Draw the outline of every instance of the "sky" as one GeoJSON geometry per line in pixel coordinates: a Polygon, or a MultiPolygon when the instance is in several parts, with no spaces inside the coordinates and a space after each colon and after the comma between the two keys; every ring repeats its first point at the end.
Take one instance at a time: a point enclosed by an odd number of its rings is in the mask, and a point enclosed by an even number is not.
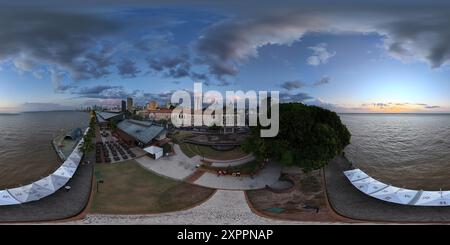
{"type": "Polygon", "coordinates": [[[287,102],[299,102],[319,106],[339,112],[410,112],[433,113],[450,112],[450,4],[434,1],[396,1],[395,5],[386,1],[340,1],[339,6],[330,1],[144,1],[135,0],[123,1],[96,0],[92,1],[39,1],[0,1],[0,112],[7,112],[70,109],[95,105],[118,105],[120,100],[133,97],[136,103],[142,105],[152,100],[167,102],[175,90],[193,90],[193,82],[203,82],[203,90],[216,90],[223,92],[230,90],[257,90],[280,91],[280,100],[287,102]]]}

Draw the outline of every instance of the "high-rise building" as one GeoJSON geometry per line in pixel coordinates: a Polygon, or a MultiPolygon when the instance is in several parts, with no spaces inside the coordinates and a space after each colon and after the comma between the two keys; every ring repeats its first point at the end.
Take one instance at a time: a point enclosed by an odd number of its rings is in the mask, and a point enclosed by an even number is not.
{"type": "Polygon", "coordinates": [[[125,100],[122,100],[121,103],[121,110],[122,112],[126,112],[127,108],[127,104],[125,100]]]}
{"type": "Polygon", "coordinates": [[[128,99],[127,97],[127,110],[131,112],[133,109],[133,100],[130,96],[128,99]]]}

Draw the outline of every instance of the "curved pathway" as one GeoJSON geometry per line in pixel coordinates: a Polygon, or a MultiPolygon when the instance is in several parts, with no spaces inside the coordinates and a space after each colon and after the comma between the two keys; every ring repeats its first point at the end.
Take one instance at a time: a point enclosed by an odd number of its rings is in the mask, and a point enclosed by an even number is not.
{"type": "Polygon", "coordinates": [[[243,157],[237,159],[227,160],[218,160],[206,158],[203,160],[210,162],[212,162],[211,166],[216,167],[229,167],[238,166],[252,161],[256,159],[255,158],[252,153],[243,157]]]}
{"type": "Polygon", "coordinates": [[[248,205],[243,191],[231,191],[219,190],[209,200],[198,206],[188,210],[166,213],[147,215],[89,215],[82,220],[65,223],[66,224],[124,224],[173,225],[186,225],[190,224],[197,225],[241,225],[286,224],[313,224],[310,222],[296,222],[270,219],[259,216],[252,212],[248,205]]]}
{"type": "MultiPolygon", "coordinates": [[[[272,162],[267,167],[263,169],[256,175],[252,177],[248,176],[235,177],[230,175],[218,177],[215,173],[206,172],[196,177],[192,184],[215,189],[232,190],[252,190],[265,188],[267,184],[270,186],[278,183],[281,171],[281,166],[272,162]]],[[[156,160],[150,158],[146,156],[136,159],[135,160],[143,167],[157,174],[177,180],[188,180],[199,171],[196,167],[197,165],[201,164],[201,157],[197,156],[190,158],[183,153],[178,144],[174,144],[174,150],[176,154],[156,160]]]]}

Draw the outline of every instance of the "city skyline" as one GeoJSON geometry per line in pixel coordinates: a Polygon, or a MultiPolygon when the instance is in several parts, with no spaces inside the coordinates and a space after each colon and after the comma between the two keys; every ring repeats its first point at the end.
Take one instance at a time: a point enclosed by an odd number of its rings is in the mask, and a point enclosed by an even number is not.
{"type": "Polygon", "coordinates": [[[0,112],[71,109],[96,105],[120,105],[122,100],[132,97],[137,105],[142,105],[152,100],[169,101],[171,93],[178,89],[192,91],[194,82],[203,82],[205,90],[216,90],[223,92],[229,90],[278,90],[282,101],[316,105],[339,112],[438,113],[450,113],[450,83],[449,79],[450,41],[448,4],[427,4],[417,1],[399,2],[395,5],[387,5],[388,1],[366,2],[344,1],[340,6],[331,8],[327,1],[311,2],[307,1],[293,2],[288,9],[269,1],[255,1],[220,3],[210,3],[206,1],[153,1],[146,3],[139,1],[118,1],[105,5],[103,1],[84,3],[68,0],[63,6],[56,1],[44,1],[35,5],[20,0],[13,3],[0,0],[4,7],[0,12],[0,112]]]}

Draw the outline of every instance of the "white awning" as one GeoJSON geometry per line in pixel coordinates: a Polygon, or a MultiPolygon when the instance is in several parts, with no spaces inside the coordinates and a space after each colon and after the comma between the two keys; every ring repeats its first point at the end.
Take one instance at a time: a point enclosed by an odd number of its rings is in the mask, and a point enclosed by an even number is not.
{"type": "Polygon", "coordinates": [[[155,155],[155,159],[160,159],[158,158],[162,157],[163,153],[163,149],[159,147],[153,146],[149,146],[151,147],[144,148],[144,151],[153,155],[155,155]]]}
{"type": "Polygon", "coordinates": [[[356,187],[356,188],[362,192],[367,194],[368,192],[368,187],[370,183],[370,182],[375,181],[373,178],[369,177],[369,178],[362,179],[351,183],[356,187]]]}
{"type": "Polygon", "coordinates": [[[443,195],[443,192],[439,191],[423,191],[420,197],[415,204],[415,205],[420,206],[446,206],[450,205],[450,201],[449,199],[445,199],[443,195]]]}
{"type": "Polygon", "coordinates": [[[26,202],[36,201],[41,199],[54,193],[54,191],[52,191],[43,187],[40,186],[33,183],[32,185],[31,183],[31,189],[29,190],[29,194],[26,200],[26,202]]]}
{"type": "Polygon", "coordinates": [[[51,177],[54,188],[57,190],[66,185],[70,178],[57,175],[52,174],[50,177],[51,177]]]}
{"type": "Polygon", "coordinates": [[[72,154],[69,155],[68,160],[70,160],[75,163],[79,163],[81,160],[81,154],[77,152],[76,153],[76,149],[72,154]]]}
{"type": "Polygon", "coordinates": [[[345,175],[351,182],[356,181],[369,177],[368,175],[359,169],[352,169],[354,170],[345,171],[344,173],[345,175]]]}
{"type": "Polygon", "coordinates": [[[63,166],[71,168],[77,168],[78,166],[77,162],[75,162],[70,158],[66,160],[62,165],[63,166]]]}
{"type": "Polygon", "coordinates": [[[35,184],[45,188],[52,191],[56,191],[58,189],[55,186],[51,177],[51,175],[42,179],[35,182],[34,182],[35,184]]]}
{"type": "Polygon", "coordinates": [[[389,186],[381,190],[370,195],[371,196],[378,199],[389,202],[390,202],[401,204],[408,204],[403,202],[405,201],[398,195],[397,194],[398,191],[402,189],[393,186],[389,186]]]}
{"type": "Polygon", "coordinates": [[[22,203],[26,202],[29,196],[33,184],[30,184],[25,186],[9,189],[8,188],[8,192],[17,200],[21,203],[22,203]]]}
{"type": "Polygon", "coordinates": [[[400,189],[396,194],[399,199],[400,199],[402,203],[406,204],[410,204],[411,200],[412,202],[414,198],[415,198],[419,191],[415,190],[405,189],[400,189]]]}
{"type": "Polygon", "coordinates": [[[15,199],[7,190],[1,190],[0,193],[0,206],[9,205],[13,205],[20,204],[20,202],[15,199]]]}
{"type": "Polygon", "coordinates": [[[76,170],[75,168],[65,167],[67,166],[62,166],[56,170],[52,175],[55,175],[68,178],[72,178],[72,177],[76,170]]]}

